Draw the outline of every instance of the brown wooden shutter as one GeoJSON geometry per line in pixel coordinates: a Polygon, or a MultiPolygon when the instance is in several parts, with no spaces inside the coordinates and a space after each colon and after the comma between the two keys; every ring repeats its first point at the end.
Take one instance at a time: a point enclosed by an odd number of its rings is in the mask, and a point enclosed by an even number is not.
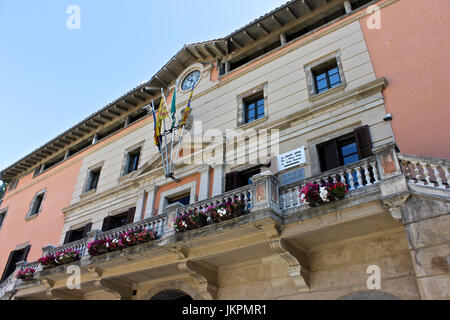
{"type": "Polygon", "coordinates": [[[69,243],[71,240],[73,232],[73,230],[68,230],[70,231],[67,231],[65,236],[64,243],[65,244],[69,243]]]}
{"type": "Polygon", "coordinates": [[[133,207],[129,209],[127,219],[127,224],[130,224],[134,222],[135,213],[136,211],[136,207],[133,207]]]}
{"type": "Polygon", "coordinates": [[[111,220],[111,216],[107,216],[109,217],[105,217],[103,222],[102,229],[103,232],[108,231],[110,228],[111,220]]]}
{"type": "Polygon", "coordinates": [[[227,174],[225,178],[225,192],[231,191],[238,188],[239,186],[239,173],[236,171],[235,171],[227,174]]]}
{"type": "Polygon", "coordinates": [[[364,159],[369,157],[373,155],[372,150],[372,144],[369,127],[367,125],[355,129],[354,132],[355,138],[357,145],[358,152],[360,159],[364,159]]]}
{"type": "Polygon", "coordinates": [[[22,256],[21,256],[19,261],[26,261],[27,257],[31,247],[31,245],[29,245],[23,249],[23,251],[22,256]]]}
{"type": "Polygon", "coordinates": [[[11,269],[11,265],[14,257],[16,253],[16,251],[11,251],[6,264],[1,278],[1,282],[2,282],[15,270],[10,271],[11,269]]]}
{"type": "Polygon", "coordinates": [[[88,237],[88,233],[90,232],[92,227],[92,223],[88,223],[87,225],[86,223],[85,229],[83,233],[83,239],[88,237]]]}
{"type": "Polygon", "coordinates": [[[337,144],[337,140],[333,140],[331,141],[326,143],[318,146],[320,159],[321,167],[322,172],[328,171],[338,167],[341,165],[340,162],[339,153],[337,144]]]}

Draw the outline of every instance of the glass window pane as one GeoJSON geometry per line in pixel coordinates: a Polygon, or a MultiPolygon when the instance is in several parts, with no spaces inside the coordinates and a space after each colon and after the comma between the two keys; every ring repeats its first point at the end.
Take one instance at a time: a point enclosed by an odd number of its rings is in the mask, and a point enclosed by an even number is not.
{"type": "Polygon", "coordinates": [[[317,85],[318,89],[320,90],[324,88],[328,88],[328,85],[326,80],[323,80],[317,83],[317,85]]]}
{"type": "Polygon", "coordinates": [[[359,157],[358,154],[354,154],[343,158],[344,162],[344,166],[345,165],[357,162],[359,161],[359,157]]]}
{"type": "Polygon", "coordinates": [[[336,75],[332,75],[330,78],[330,81],[331,85],[341,84],[340,83],[340,78],[339,74],[334,74],[336,75]]]}
{"type": "Polygon", "coordinates": [[[336,68],[338,67],[334,68],[328,71],[328,75],[331,76],[335,74],[338,74],[338,69],[336,68]]]}
{"type": "Polygon", "coordinates": [[[357,153],[357,147],[356,143],[352,143],[347,145],[346,145],[342,147],[342,155],[345,156],[355,153],[357,153]]]}
{"type": "Polygon", "coordinates": [[[321,74],[316,76],[316,80],[318,81],[322,80],[326,78],[326,73],[321,74]]]}
{"type": "Polygon", "coordinates": [[[250,111],[249,109],[248,118],[250,119],[255,118],[255,111],[256,110],[252,109],[250,111]]]}

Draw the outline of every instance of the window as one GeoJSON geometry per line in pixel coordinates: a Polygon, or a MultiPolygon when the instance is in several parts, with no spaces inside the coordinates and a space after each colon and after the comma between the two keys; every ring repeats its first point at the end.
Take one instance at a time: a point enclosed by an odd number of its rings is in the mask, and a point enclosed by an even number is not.
{"type": "Polygon", "coordinates": [[[317,146],[321,168],[322,172],[328,171],[338,167],[357,162],[372,155],[372,150],[371,152],[372,145],[368,125],[354,130],[354,132],[326,142],[317,146]]]}
{"type": "Polygon", "coordinates": [[[336,52],[318,60],[304,66],[307,83],[309,98],[313,98],[317,95],[325,92],[331,89],[346,84],[341,60],[341,55],[340,50],[336,52]]]}
{"type": "Polygon", "coordinates": [[[121,227],[134,222],[135,213],[136,211],[136,207],[132,207],[134,208],[131,208],[127,211],[113,216],[109,216],[105,218],[104,219],[102,229],[103,232],[121,227]]]}
{"type": "Polygon", "coordinates": [[[4,210],[0,212],[0,229],[3,224],[3,222],[6,216],[7,210],[4,210]]]}
{"type": "Polygon", "coordinates": [[[326,91],[341,84],[341,79],[338,67],[335,59],[318,67],[312,70],[314,78],[315,88],[315,93],[318,94],[326,91]]]}
{"type": "Polygon", "coordinates": [[[251,123],[259,119],[265,118],[268,113],[267,97],[266,95],[268,87],[268,83],[266,83],[254,88],[237,96],[237,127],[243,126],[247,124],[251,123]]]}
{"type": "Polygon", "coordinates": [[[71,230],[67,231],[65,237],[64,244],[70,243],[87,238],[87,233],[91,231],[92,223],[88,223],[87,225],[81,228],[75,230],[71,230]]]}
{"type": "Polygon", "coordinates": [[[231,191],[238,188],[252,184],[250,178],[257,174],[261,173],[261,168],[262,167],[258,166],[242,171],[236,171],[228,173],[225,178],[225,192],[231,191]]]}
{"type": "Polygon", "coordinates": [[[30,205],[30,210],[27,216],[28,217],[34,216],[39,214],[42,208],[42,204],[45,197],[45,191],[42,191],[37,194],[36,195],[30,205]]]}
{"type": "Polygon", "coordinates": [[[262,92],[261,92],[256,95],[245,99],[244,100],[244,107],[245,119],[245,123],[249,123],[261,118],[265,117],[264,100],[264,96],[262,92]]]}
{"type": "Polygon", "coordinates": [[[14,272],[16,268],[16,264],[21,261],[26,261],[27,257],[29,251],[31,246],[27,246],[21,249],[12,251],[9,256],[8,260],[1,278],[0,282],[2,282],[7,278],[14,272]]]}
{"type": "Polygon", "coordinates": [[[127,153],[125,165],[123,175],[126,175],[137,170],[138,168],[139,160],[140,156],[141,148],[139,148],[127,153]]]}
{"type": "Polygon", "coordinates": [[[175,203],[180,203],[185,206],[189,205],[190,204],[190,200],[191,198],[190,193],[186,194],[183,195],[179,196],[178,196],[174,198],[168,198],[167,200],[167,204],[170,205],[174,204],[175,203]]]}
{"type": "Polygon", "coordinates": [[[90,171],[88,175],[88,178],[85,190],[85,192],[89,192],[89,191],[97,189],[97,187],[100,175],[101,170],[101,166],[100,168],[97,168],[90,171]]]}

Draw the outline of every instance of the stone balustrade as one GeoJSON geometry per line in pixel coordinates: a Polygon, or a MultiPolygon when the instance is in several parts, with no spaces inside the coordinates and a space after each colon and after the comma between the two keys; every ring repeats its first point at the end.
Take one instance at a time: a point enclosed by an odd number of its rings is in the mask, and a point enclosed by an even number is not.
{"type": "Polygon", "coordinates": [[[380,183],[376,157],[374,156],[355,163],[332,170],[317,176],[309,178],[287,186],[280,188],[281,208],[283,211],[294,208],[303,206],[300,197],[302,187],[312,182],[322,185],[328,182],[334,183],[339,182],[343,182],[349,186],[349,191],[351,191],[375,184],[380,183]]]}
{"type": "Polygon", "coordinates": [[[408,183],[428,187],[442,189],[449,189],[450,175],[449,166],[450,168],[450,161],[444,159],[440,159],[399,154],[398,157],[401,165],[402,171],[408,183]]]}

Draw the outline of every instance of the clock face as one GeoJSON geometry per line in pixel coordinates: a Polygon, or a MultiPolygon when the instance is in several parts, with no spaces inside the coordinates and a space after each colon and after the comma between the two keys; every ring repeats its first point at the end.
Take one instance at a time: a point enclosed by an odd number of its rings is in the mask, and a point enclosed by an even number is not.
{"type": "Polygon", "coordinates": [[[196,70],[188,74],[184,79],[181,84],[181,88],[183,91],[187,91],[191,90],[193,86],[194,86],[199,82],[201,74],[200,71],[196,70]]]}

